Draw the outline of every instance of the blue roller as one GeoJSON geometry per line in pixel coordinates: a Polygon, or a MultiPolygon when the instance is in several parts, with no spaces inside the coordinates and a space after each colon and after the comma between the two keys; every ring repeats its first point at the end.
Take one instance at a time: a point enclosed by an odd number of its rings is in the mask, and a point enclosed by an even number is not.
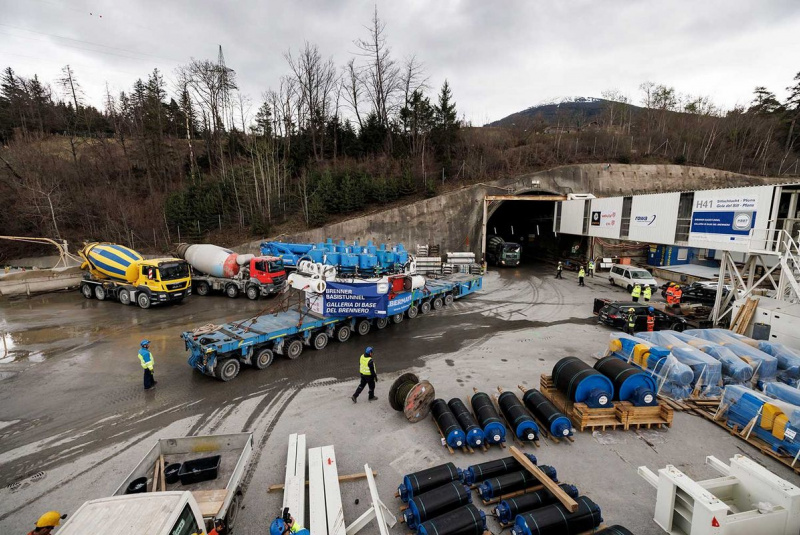
{"type": "MultiPolygon", "coordinates": [[[[523,470],[525,468],[513,457],[506,457],[469,466],[463,470],[463,480],[465,484],[470,486],[483,481],[489,478],[494,477],[512,472],[523,470]]],[[[535,466],[537,463],[537,459],[535,455],[525,453],[525,455],[535,466]]]]}
{"type": "Polygon", "coordinates": [[[745,383],[751,380],[753,376],[753,367],[738,356],[728,348],[712,341],[696,337],[686,333],[672,332],[674,337],[692,346],[697,348],[720,361],[722,368],[723,375],[726,379],[726,382],[741,383],[745,383]]]}
{"type": "MultiPolygon", "coordinates": [[[[479,485],[478,492],[482,499],[487,501],[500,496],[535,486],[540,484],[537,478],[527,470],[520,470],[522,471],[513,472],[488,479],[479,485]]],[[[556,469],[550,466],[544,465],[537,467],[548,477],[555,482],[558,482],[556,469]]]]}
{"type": "Polygon", "coordinates": [[[523,400],[526,406],[537,419],[542,423],[548,426],[549,432],[555,437],[562,437],[571,436],[573,433],[571,421],[552,404],[542,393],[535,389],[529,389],[523,395],[523,400]]]}
{"type": "Polygon", "coordinates": [[[441,465],[417,472],[405,475],[403,479],[403,483],[399,485],[398,490],[402,501],[406,503],[415,496],[423,493],[427,491],[454,481],[463,479],[463,474],[462,470],[454,466],[452,462],[441,465]]]}
{"type": "Polygon", "coordinates": [[[471,405],[474,413],[479,424],[483,429],[487,443],[492,444],[499,444],[505,441],[506,428],[500,419],[498,414],[488,394],[481,392],[476,392],[471,399],[471,405]]]}
{"type": "Polygon", "coordinates": [[[576,499],[579,508],[573,513],[568,510],[560,503],[551,504],[540,508],[528,513],[519,514],[515,520],[515,524],[510,531],[511,535],[569,535],[581,533],[590,533],[603,522],[599,506],[585,496],[581,496],[576,499]]]}
{"type": "Polygon", "coordinates": [[[409,499],[408,508],[403,511],[404,520],[409,529],[416,530],[421,523],[438,516],[448,511],[467,504],[472,503],[472,497],[471,490],[460,482],[452,482],[409,499]]]}
{"type": "MultiPolygon", "coordinates": [[[[540,489],[540,490],[525,494],[517,497],[509,498],[500,502],[495,509],[498,519],[502,525],[511,523],[518,514],[527,512],[559,501],[548,489],[540,489]]],[[[574,485],[566,484],[560,484],[559,487],[569,496],[574,499],[579,496],[579,491],[574,485]]]]}
{"type": "Polygon", "coordinates": [[[658,404],[656,393],[658,388],[652,376],[638,368],[612,356],[608,356],[600,359],[596,362],[594,368],[602,373],[614,382],[615,400],[631,402],[636,406],[650,406],[658,404]]]}
{"type": "Polygon", "coordinates": [[[425,522],[418,527],[417,535],[484,535],[486,527],[486,517],[484,512],[478,509],[473,504],[468,504],[443,514],[425,522]]]}
{"type": "Polygon", "coordinates": [[[498,399],[498,403],[505,417],[518,439],[526,441],[533,441],[538,439],[539,429],[533,418],[516,395],[510,391],[506,391],[501,393],[498,399]]]}
{"type": "Polygon", "coordinates": [[[611,406],[614,395],[614,386],[611,380],[576,357],[565,357],[558,361],[553,369],[552,380],[556,387],[572,401],[583,403],[592,408],[603,408],[611,406]]]}
{"type": "Polygon", "coordinates": [[[457,419],[447,404],[443,399],[435,399],[432,403],[430,408],[431,414],[438,426],[448,445],[452,448],[460,448],[466,444],[466,436],[457,419]]]}
{"type": "Polygon", "coordinates": [[[786,402],[796,406],[800,406],[800,389],[795,388],[782,383],[772,382],[770,383],[766,383],[764,387],[764,392],[769,396],[786,402]]]}

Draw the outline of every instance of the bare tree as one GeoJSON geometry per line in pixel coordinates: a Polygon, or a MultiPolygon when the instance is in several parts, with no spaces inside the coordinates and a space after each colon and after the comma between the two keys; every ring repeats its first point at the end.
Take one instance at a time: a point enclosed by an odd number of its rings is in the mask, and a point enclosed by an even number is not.
{"type": "Polygon", "coordinates": [[[355,64],[355,58],[351,58],[346,65],[342,77],[342,85],[345,89],[344,94],[344,99],[355,114],[360,129],[364,127],[359,110],[359,105],[362,99],[362,89],[363,83],[360,78],[359,73],[355,64]]]}

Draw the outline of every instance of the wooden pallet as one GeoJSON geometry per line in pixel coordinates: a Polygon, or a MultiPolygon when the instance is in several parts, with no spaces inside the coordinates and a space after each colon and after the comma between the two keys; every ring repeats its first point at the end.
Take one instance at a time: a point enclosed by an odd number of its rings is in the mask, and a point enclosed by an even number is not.
{"type": "Polygon", "coordinates": [[[635,406],[629,402],[619,402],[616,406],[616,412],[617,418],[624,424],[624,430],[635,429],[649,428],[671,427],[673,419],[673,409],[666,403],[660,401],[658,405],[652,406],[643,406],[639,407],[635,406]]]}
{"type": "Polygon", "coordinates": [[[611,407],[605,408],[590,408],[583,403],[575,403],[570,400],[562,393],[555,388],[551,376],[542,375],[540,381],[540,391],[562,412],[570,419],[578,431],[600,429],[598,430],[624,429],[624,423],[617,418],[616,411],[616,402],[613,402],[611,407]]]}

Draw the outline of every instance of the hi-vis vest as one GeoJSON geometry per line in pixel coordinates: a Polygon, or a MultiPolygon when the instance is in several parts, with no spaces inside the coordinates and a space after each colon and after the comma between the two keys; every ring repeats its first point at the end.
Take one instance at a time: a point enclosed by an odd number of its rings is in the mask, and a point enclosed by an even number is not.
{"type": "Polygon", "coordinates": [[[578,276],[581,277],[585,277],[585,271],[582,267],[579,271],[578,276]]]}
{"type": "Polygon", "coordinates": [[[634,287],[632,291],[631,294],[632,297],[640,297],[641,293],[641,286],[637,286],[639,285],[635,286],[634,287]]]}
{"type": "Polygon", "coordinates": [[[650,299],[652,294],[652,290],[651,290],[650,286],[645,286],[643,290],[643,297],[646,299],[650,299]]]}
{"type": "Polygon", "coordinates": [[[588,269],[591,270],[589,271],[594,270],[595,265],[593,261],[589,261],[588,264],[588,269]]]}
{"type": "Polygon", "coordinates": [[[635,312],[629,312],[628,315],[628,325],[631,327],[635,327],[636,320],[636,316],[635,312]]]}
{"type": "Polygon", "coordinates": [[[369,364],[372,359],[373,358],[362,354],[360,358],[360,375],[371,375],[371,372],[369,368],[369,364]]]}
{"type": "Polygon", "coordinates": [[[148,369],[153,372],[154,364],[154,359],[151,353],[146,349],[143,348],[139,350],[138,355],[142,368],[148,369]]]}

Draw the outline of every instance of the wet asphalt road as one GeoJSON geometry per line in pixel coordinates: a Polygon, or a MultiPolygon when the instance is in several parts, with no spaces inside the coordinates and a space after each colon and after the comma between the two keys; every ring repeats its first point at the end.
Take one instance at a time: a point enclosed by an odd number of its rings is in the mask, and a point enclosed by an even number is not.
{"type": "MultiPolygon", "coordinates": [[[[379,372],[391,372],[425,364],[423,358],[435,353],[457,359],[459,348],[504,331],[566,323],[594,323],[587,291],[581,299],[574,299],[575,281],[553,281],[549,267],[526,266],[488,274],[484,292],[459,301],[441,311],[376,332],[340,344],[332,342],[323,352],[307,348],[295,362],[280,357],[265,371],[244,368],[236,379],[226,384],[189,369],[180,332],[212,322],[217,324],[258,314],[270,301],[195,296],[181,304],[145,310],[117,303],[83,299],[76,291],[0,303],[0,333],[5,333],[8,353],[0,362],[0,386],[0,521],[0,525],[22,526],[18,507],[36,501],[24,514],[47,509],[48,495],[70,488],[73,480],[109,463],[122,451],[144,441],[151,445],[161,429],[188,420],[187,434],[251,431],[267,435],[293,397],[306,384],[354,379],[352,360],[369,344],[382,356],[379,372]],[[142,372],[136,356],[141,338],[150,338],[156,362],[157,388],[149,392],[142,391],[142,372]],[[35,487],[37,474],[59,473],[46,485],[35,487]],[[80,464],[91,458],[91,467],[80,464]]],[[[85,499],[99,497],[89,492],[85,499]]]]}

